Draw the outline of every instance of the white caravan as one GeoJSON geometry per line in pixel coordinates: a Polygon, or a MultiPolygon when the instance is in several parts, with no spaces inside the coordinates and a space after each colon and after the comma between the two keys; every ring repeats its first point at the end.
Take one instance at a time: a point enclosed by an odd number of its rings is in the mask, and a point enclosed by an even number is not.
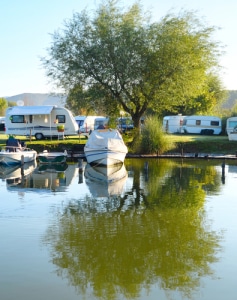
{"type": "Polygon", "coordinates": [[[194,134],[213,135],[211,134],[217,135],[221,133],[222,129],[222,123],[220,118],[215,116],[202,116],[195,115],[191,116],[186,116],[183,120],[183,125],[181,129],[182,134],[183,133],[194,134]]]}
{"type": "Polygon", "coordinates": [[[226,130],[229,140],[237,140],[237,117],[231,117],[227,119],[226,124],[226,130]]]}
{"type": "Polygon", "coordinates": [[[163,130],[167,133],[179,133],[181,132],[181,128],[183,124],[183,120],[185,116],[181,115],[174,115],[170,116],[165,116],[163,119],[163,130]]]}
{"type": "Polygon", "coordinates": [[[78,126],[71,112],[64,107],[50,106],[15,106],[7,109],[6,113],[5,124],[6,130],[6,134],[14,135],[27,136],[35,136],[36,140],[41,140],[45,138],[59,137],[59,135],[67,136],[72,135],[78,135],[78,126]]]}
{"type": "Polygon", "coordinates": [[[79,133],[83,135],[88,136],[91,131],[95,129],[100,125],[107,125],[108,123],[108,118],[101,116],[76,116],[75,119],[78,125],[79,131],[79,133]]]}
{"type": "Polygon", "coordinates": [[[227,134],[228,134],[233,131],[237,131],[237,117],[231,117],[227,119],[226,122],[226,130],[227,134]]]}

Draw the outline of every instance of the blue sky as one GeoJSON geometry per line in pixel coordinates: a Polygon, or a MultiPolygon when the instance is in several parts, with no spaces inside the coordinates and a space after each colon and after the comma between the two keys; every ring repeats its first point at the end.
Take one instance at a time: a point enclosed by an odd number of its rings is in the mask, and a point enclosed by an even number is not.
{"type": "MultiPolygon", "coordinates": [[[[46,50],[52,41],[50,35],[56,30],[63,27],[64,20],[72,18],[73,12],[79,12],[85,8],[91,9],[95,9],[101,1],[95,0],[31,0],[1,0],[0,35],[0,97],[11,96],[23,93],[46,93],[54,92],[53,88],[48,84],[48,80],[45,74],[45,70],[41,68],[40,57],[47,55],[46,50]]],[[[195,11],[200,18],[204,18],[208,25],[220,27],[215,35],[215,39],[221,42],[225,47],[225,53],[220,60],[223,70],[221,73],[222,80],[226,89],[233,89],[237,90],[237,60],[236,56],[237,52],[237,43],[236,39],[237,21],[236,15],[237,7],[237,0],[200,0],[196,1],[188,0],[141,0],[144,10],[151,10],[153,18],[158,21],[170,11],[177,13],[183,10],[190,10],[195,11]]],[[[124,6],[131,5],[135,1],[127,0],[123,0],[124,6]]]]}

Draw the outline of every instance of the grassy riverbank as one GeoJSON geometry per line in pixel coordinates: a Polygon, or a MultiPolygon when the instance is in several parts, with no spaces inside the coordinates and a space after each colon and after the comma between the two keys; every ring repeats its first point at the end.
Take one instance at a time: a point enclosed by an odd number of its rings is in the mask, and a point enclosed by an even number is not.
{"type": "MultiPolygon", "coordinates": [[[[229,141],[227,136],[214,136],[192,135],[169,135],[169,137],[174,144],[174,148],[169,151],[169,153],[181,153],[182,150],[184,154],[185,153],[199,153],[231,155],[235,155],[237,151],[237,142],[229,141]]],[[[61,140],[56,139],[52,140],[48,139],[49,140],[38,141],[33,138],[31,139],[23,137],[18,137],[21,141],[25,141],[28,147],[35,149],[38,152],[42,151],[46,149],[50,151],[54,151],[69,150],[78,148],[78,149],[82,148],[86,141],[85,137],[79,136],[71,136],[61,140]]],[[[0,147],[5,146],[8,136],[4,134],[0,134],[0,147]]],[[[130,137],[126,135],[123,136],[125,143],[129,144],[130,137]]]]}

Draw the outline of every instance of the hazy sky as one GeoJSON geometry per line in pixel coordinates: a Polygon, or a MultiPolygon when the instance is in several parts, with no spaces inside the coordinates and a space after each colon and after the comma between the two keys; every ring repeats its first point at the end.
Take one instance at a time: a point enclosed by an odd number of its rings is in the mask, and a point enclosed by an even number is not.
{"type": "MultiPolygon", "coordinates": [[[[63,27],[64,20],[71,19],[73,12],[80,12],[83,8],[93,9],[97,7],[100,1],[94,0],[27,0],[0,0],[1,7],[0,30],[0,97],[11,96],[23,93],[42,93],[53,92],[52,88],[47,84],[48,80],[45,74],[45,70],[41,68],[40,57],[47,55],[46,49],[52,41],[50,35],[56,30],[63,27]]],[[[237,27],[237,0],[200,0],[196,1],[192,0],[141,0],[144,10],[151,10],[154,19],[159,20],[170,11],[177,13],[182,10],[195,11],[200,18],[204,18],[208,25],[220,27],[215,36],[215,39],[221,42],[225,47],[225,53],[219,61],[224,68],[221,74],[224,85],[227,89],[237,90],[237,57],[236,59],[237,49],[236,33],[237,27]]],[[[135,1],[127,0],[123,0],[124,6],[131,5],[135,1]]]]}

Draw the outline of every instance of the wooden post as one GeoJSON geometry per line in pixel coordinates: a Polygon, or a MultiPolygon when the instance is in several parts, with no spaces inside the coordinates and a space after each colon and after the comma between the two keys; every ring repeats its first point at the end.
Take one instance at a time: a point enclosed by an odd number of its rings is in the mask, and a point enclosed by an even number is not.
{"type": "Polygon", "coordinates": [[[22,154],[21,159],[21,166],[25,165],[24,164],[24,156],[22,154]]]}
{"type": "Polygon", "coordinates": [[[84,160],[80,159],[78,161],[79,172],[82,172],[83,170],[83,161],[84,160]]]}

